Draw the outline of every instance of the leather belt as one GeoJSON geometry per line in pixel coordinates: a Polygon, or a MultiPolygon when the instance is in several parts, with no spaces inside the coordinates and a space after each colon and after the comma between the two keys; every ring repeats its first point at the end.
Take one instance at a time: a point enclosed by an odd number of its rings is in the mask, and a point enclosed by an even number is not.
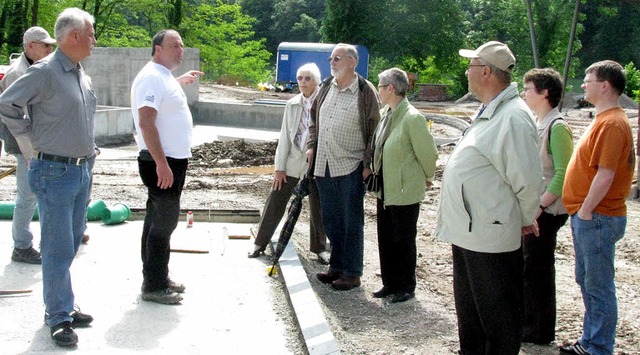
{"type": "Polygon", "coordinates": [[[61,162],[72,165],[81,165],[87,162],[88,157],[74,158],[55,155],[34,151],[34,157],[39,160],[45,160],[55,162],[61,162]]]}

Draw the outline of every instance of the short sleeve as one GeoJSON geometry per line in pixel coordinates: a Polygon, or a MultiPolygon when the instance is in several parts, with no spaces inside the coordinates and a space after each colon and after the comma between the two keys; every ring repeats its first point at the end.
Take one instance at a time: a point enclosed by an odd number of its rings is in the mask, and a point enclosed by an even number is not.
{"type": "Polygon", "coordinates": [[[132,98],[132,102],[138,103],[135,109],[139,109],[142,107],[150,107],[159,110],[163,97],[164,90],[163,89],[165,85],[159,77],[150,75],[148,75],[139,79],[133,93],[136,99],[132,98]]]}

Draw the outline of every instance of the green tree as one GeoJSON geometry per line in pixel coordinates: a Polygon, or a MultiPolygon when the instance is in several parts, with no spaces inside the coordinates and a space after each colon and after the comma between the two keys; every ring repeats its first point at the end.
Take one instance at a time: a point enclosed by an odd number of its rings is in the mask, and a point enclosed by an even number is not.
{"type": "Polygon", "coordinates": [[[637,24],[640,13],[640,5],[637,1],[603,0],[599,1],[587,1],[580,6],[585,15],[583,21],[585,30],[581,37],[584,49],[578,54],[585,67],[596,61],[607,59],[615,60],[620,63],[635,62],[636,68],[640,66],[640,30],[637,24]]]}
{"type": "MultiPolygon", "coordinates": [[[[320,40],[320,35],[319,31],[321,14],[317,13],[312,13],[313,7],[308,6],[309,0],[277,0],[273,10],[271,31],[273,35],[273,39],[278,43],[285,41],[292,42],[315,42],[320,40]]],[[[315,1],[316,3],[321,1],[315,1]]],[[[315,8],[317,9],[317,3],[315,8]]]]}
{"type": "Polygon", "coordinates": [[[242,13],[239,4],[225,4],[220,0],[216,0],[215,5],[202,4],[193,9],[191,13],[183,19],[182,28],[182,36],[186,45],[199,47],[204,70],[208,79],[213,80],[221,80],[225,82],[255,83],[267,79],[268,73],[267,66],[271,54],[264,48],[264,40],[260,41],[250,40],[253,35],[252,26],[254,19],[242,13]]]}
{"type": "MultiPolygon", "coordinates": [[[[533,57],[525,1],[501,0],[471,0],[462,3],[467,19],[464,24],[464,30],[467,34],[465,41],[467,48],[474,48],[490,40],[497,40],[507,44],[516,56],[517,62],[514,79],[519,79],[524,72],[534,67],[533,57]]],[[[532,2],[535,28],[541,67],[552,67],[561,72],[563,72],[575,2],[571,0],[538,0],[532,2]]],[[[582,46],[578,41],[574,43],[573,54],[577,53],[582,46]]],[[[572,63],[570,72],[574,71],[580,64],[575,59],[572,63]]],[[[578,33],[582,32],[582,27],[578,26],[578,33]]]]}
{"type": "Polygon", "coordinates": [[[279,42],[275,39],[275,36],[272,32],[272,17],[276,0],[238,0],[237,2],[242,8],[243,13],[256,19],[253,26],[254,32],[253,40],[266,39],[266,47],[269,52],[274,53],[276,52],[279,42]]]}
{"type": "Polygon", "coordinates": [[[380,19],[385,12],[381,9],[386,9],[384,0],[326,0],[326,15],[322,23],[321,32],[323,42],[334,43],[338,42],[364,45],[370,49],[383,30],[380,25],[380,19]]]}

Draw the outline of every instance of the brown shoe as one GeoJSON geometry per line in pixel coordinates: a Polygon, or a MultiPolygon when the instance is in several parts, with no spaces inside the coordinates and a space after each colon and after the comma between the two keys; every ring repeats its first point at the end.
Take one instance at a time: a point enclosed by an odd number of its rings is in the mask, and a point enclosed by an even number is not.
{"type": "Polygon", "coordinates": [[[338,279],[332,282],[332,287],[336,290],[348,290],[352,289],[361,285],[360,278],[358,277],[347,276],[343,276],[338,279]]]}
{"type": "Polygon", "coordinates": [[[317,279],[326,284],[330,284],[334,281],[339,279],[342,275],[341,273],[332,271],[327,271],[329,272],[321,272],[317,274],[317,279]]]}
{"type": "Polygon", "coordinates": [[[87,234],[83,234],[82,241],[83,244],[87,244],[90,239],[90,236],[87,234]]]}

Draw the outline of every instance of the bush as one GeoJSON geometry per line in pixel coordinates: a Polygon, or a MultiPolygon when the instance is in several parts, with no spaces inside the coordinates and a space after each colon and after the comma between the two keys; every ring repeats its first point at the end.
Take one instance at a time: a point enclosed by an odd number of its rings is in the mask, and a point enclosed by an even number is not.
{"type": "Polygon", "coordinates": [[[627,82],[626,87],[624,93],[635,101],[639,103],[640,89],[640,71],[635,67],[633,62],[629,62],[624,68],[625,69],[627,82]]]}

